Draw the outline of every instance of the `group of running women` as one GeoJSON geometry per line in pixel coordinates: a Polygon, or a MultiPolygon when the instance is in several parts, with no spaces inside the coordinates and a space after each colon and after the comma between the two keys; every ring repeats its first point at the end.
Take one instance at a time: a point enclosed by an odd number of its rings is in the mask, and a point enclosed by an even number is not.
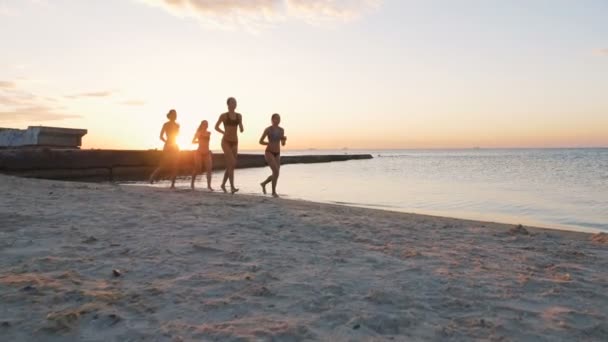
{"type": "MultiPolygon", "coordinates": [[[[228,111],[220,115],[214,129],[222,135],[221,145],[225,159],[225,170],[220,189],[227,193],[226,182],[230,181],[230,193],[235,194],[239,189],[234,186],[234,171],[236,167],[238,156],[238,133],[244,131],[241,113],[236,113],[237,102],[235,98],[230,97],[227,101],[228,111]]],[[[275,113],[271,117],[271,125],[264,130],[259,143],[266,146],[265,153],[265,159],[272,171],[271,175],[261,183],[262,191],[266,195],[266,187],[270,182],[272,185],[272,196],[278,197],[276,190],[280,166],[280,148],[286,144],[286,138],[283,128],[279,126],[281,120],[280,115],[275,113]]],[[[179,148],[177,142],[180,127],[177,121],[177,113],[172,108],[167,115],[169,121],[164,124],[160,133],[160,138],[164,143],[162,163],[151,175],[149,180],[152,184],[158,177],[159,173],[169,168],[171,174],[171,188],[175,188],[175,182],[177,175],[179,163],[179,148]]],[[[203,120],[199,126],[192,140],[192,144],[198,144],[198,148],[194,154],[194,159],[191,186],[194,190],[196,176],[203,167],[207,178],[207,187],[210,191],[214,191],[211,185],[212,175],[212,157],[209,145],[211,134],[208,130],[208,120],[203,120]]]]}

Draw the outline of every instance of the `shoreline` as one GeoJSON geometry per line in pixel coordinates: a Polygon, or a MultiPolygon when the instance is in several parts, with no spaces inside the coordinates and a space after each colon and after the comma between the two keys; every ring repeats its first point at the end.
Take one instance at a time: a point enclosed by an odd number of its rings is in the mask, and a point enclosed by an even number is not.
{"type": "MultiPolygon", "coordinates": [[[[522,225],[528,228],[569,232],[576,232],[589,234],[608,233],[608,232],[599,228],[565,225],[550,223],[544,223],[528,219],[522,219],[517,222],[511,221],[505,215],[503,219],[493,219],[487,218],[493,215],[486,215],[478,214],[480,217],[468,217],[456,215],[446,215],[438,211],[427,210],[411,211],[403,208],[361,203],[334,201],[329,200],[325,201],[318,199],[313,200],[302,198],[291,197],[290,195],[281,195],[281,200],[298,201],[314,204],[332,205],[363,209],[376,210],[386,212],[425,216],[438,218],[459,220],[491,224],[510,225],[515,226],[522,225]]],[[[118,182],[119,185],[132,186],[156,189],[162,189],[168,187],[169,181],[161,181],[151,185],[144,182],[137,181],[133,182],[118,182]]],[[[258,198],[265,198],[266,196],[260,193],[248,192],[239,192],[236,196],[250,196],[258,198]]],[[[196,188],[195,192],[209,193],[206,189],[196,188]]],[[[190,187],[182,187],[175,191],[190,191],[190,187]]],[[[188,177],[184,177],[180,180],[189,181],[188,177]]],[[[220,193],[216,188],[215,193],[220,193]]]]}
{"type": "Polygon", "coordinates": [[[602,341],[608,332],[608,241],[607,234],[592,234],[386,211],[296,200],[163,189],[106,184],[64,182],[0,176],[0,188],[4,194],[0,201],[0,268],[0,331],[8,340],[154,340],[165,341],[198,340],[337,340],[577,340],[602,341]]]}
{"type": "Polygon", "coordinates": [[[357,208],[363,208],[367,209],[401,213],[414,215],[418,215],[431,217],[457,220],[491,224],[508,225],[515,226],[522,225],[528,228],[539,230],[557,231],[581,233],[589,234],[606,233],[603,229],[595,228],[564,225],[535,222],[533,220],[525,219],[519,220],[519,222],[510,221],[508,218],[503,219],[484,219],[482,216],[487,217],[492,215],[484,215],[477,217],[468,217],[456,215],[443,215],[439,212],[427,211],[423,210],[417,211],[409,211],[406,209],[401,209],[371,205],[359,204],[348,204],[343,202],[337,203],[329,201],[330,202],[318,202],[322,204],[331,204],[342,205],[357,208]]]}

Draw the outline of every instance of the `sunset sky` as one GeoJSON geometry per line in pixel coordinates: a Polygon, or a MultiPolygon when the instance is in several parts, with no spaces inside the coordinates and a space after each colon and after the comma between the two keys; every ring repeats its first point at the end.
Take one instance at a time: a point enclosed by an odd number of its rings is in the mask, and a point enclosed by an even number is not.
{"type": "MultiPolygon", "coordinates": [[[[280,112],[290,148],[415,148],[608,146],[608,0],[239,0],[0,0],[0,127],[22,128],[32,125],[88,128],[83,148],[162,148],[158,135],[168,110],[175,107],[182,129],[181,146],[186,148],[200,120],[207,119],[214,125],[229,95],[237,98],[246,130],[240,139],[242,149],[258,148],[257,141],[272,113],[280,112]]],[[[212,136],[212,148],[219,149],[219,133],[212,136]]]]}

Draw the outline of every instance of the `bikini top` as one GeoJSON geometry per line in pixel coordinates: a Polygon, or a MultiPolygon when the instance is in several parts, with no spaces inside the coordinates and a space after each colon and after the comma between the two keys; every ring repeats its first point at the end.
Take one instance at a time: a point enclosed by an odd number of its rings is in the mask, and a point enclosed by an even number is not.
{"type": "Polygon", "coordinates": [[[199,141],[203,140],[210,140],[210,134],[204,134],[207,133],[203,131],[199,131],[198,134],[198,139],[199,141]]]}
{"type": "Polygon", "coordinates": [[[223,122],[225,126],[237,126],[240,122],[240,115],[236,114],[236,119],[231,119],[228,113],[226,113],[223,122]]]}
{"type": "Polygon", "coordinates": [[[281,139],[283,135],[280,129],[278,128],[274,129],[273,127],[270,127],[268,132],[268,136],[269,142],[279,142],[281,139]]]}

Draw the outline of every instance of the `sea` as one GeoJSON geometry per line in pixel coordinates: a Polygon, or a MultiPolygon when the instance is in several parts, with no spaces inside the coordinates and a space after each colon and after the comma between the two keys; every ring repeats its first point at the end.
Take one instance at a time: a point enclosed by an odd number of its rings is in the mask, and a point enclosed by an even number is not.
{"type": "MultiPolygon", "coordinates": [[[[345,150],[284,151],[283,155],[324,154],[371,154],[374,159],[316,164],[292,164],[282,166],[277,192],[285,198],[404,212],[571,230],[593,232],[608,231],[608,148],[587,148],[583,149],[478,149],[444,150],[345,150]]],[[[259,183],[270,175],[270,168],[236,169],[235,180],[240,193],[262,195],[259,183]]],[[[213,184],[218,191],[223,172],[214,172],[213,184]]],[[[189,188],[190,178],[178,180],[178,188],[189,188]]],[[[204,188],[204,177],[198,176],[197,187],[204,188]]],[[[168,186],[162,181],[159,186],[168,186]]]]}

